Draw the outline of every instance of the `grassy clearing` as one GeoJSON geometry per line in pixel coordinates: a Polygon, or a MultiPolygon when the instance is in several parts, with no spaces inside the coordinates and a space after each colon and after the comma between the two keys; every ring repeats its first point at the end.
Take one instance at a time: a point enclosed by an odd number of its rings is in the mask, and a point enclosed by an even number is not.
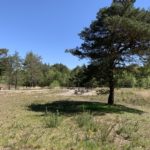
{"type": "Polygon", "coordinates": [[[103,102],[107,100],[105,95],[101,96],[59,96],[58,92],[53,91],[33,92],[8,92],[8,93],[1,91],[0,96],[0,149],[9,150],[33,150],[37,149],[42,150],[114,150],[149,150],[150,144],[150,130],[149,132],[150,124],[150,90],[134,89],[120,89],[116,91],[116,101],[117,105],[109,106],[103,102]]]}

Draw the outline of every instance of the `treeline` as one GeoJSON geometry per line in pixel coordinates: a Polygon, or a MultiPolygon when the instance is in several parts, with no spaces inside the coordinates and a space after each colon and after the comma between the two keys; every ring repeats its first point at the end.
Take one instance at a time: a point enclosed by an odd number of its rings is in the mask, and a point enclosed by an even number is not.
{"type": "MultiPolygon", "coordinates": [[[[56,87],[97,87],[108,86],[106,80],[105,82],[105,77],[103,77],[103,72],[101,72],[100,68],[93,64],[91,64],[87,66],[78,66],[72,70],[70,69],[66,66],[62,64],[56,64],[52,65],[46,64],[42,62],[42,58],[36,54],[32,52],[27,53],[24,59],[20,57],[18,52],[16,52],[12,55],[10,55],[8,50],[6,49],[0,49],[0,83],[2,83],[7,84],[9,89],[11,89],[12,85],[16,90],[19,86],[34,87],[36,86],[53,88],[56,87]]],[[[116,86],[119,87],[140,87],[149,88],[150,86],[150,66],[147,62],[144,66],[132,65],[131,65],[125,68],[127,69],[121,70],[120,68],[115,76],[116,80],[116,86]]]]}
{"type": "Polygon", "coordinates": [[[68,86],[70,77],[71,71],[68,67],[62,64],[56,64],[52,65],[46,64],[42,62],[42,58],[36,54],[35,54],[32,52],[27,53],[24,59],[20,57],[18,52],[16,52],[12,55],[9,54],[7,49],[1,49],[0,52],[0,69],[1,83],[3,83],[7,84],[9,89],[10,89],[12,85],[17,89],[18,86],[22,86],[31,87],[39,86],[43,87],[47,86],[51,87],[60,86],[68,86]]]}

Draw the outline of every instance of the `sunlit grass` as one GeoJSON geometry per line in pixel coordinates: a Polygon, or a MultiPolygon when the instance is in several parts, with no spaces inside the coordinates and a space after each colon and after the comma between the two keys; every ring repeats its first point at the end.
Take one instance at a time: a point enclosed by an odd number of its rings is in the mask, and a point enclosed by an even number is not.
{"type": "Polygon", "coordinates": [[[28,149],[32,150],[37,149],[69,150],[71,149],[76,150],[114,150],[143,149],[141,150],[149,149],[150,145],[149,138],[150,140],[150,131],[148,130],[150,127],[150,113],[149,106],[150,100],[148,95],[150,90],[134,89],[120,89],[116,91],[116,103],[120,105],[109,106],[103,103],[107,101],[107,95],[93,96],[59,96],[59,91],[44,91],[39,93],[37,92],[18,92],[0,93],[0,149],[8,149],[13,150],[28,149]],[[41,111],[34,111],[34,109],[29,109],[29,106],[33,105],[41,111]],[[45,106],[50,106],[49,108],[45,109],[45,106]],[[142,94],[146,92],[146,96],[142,94]]]}

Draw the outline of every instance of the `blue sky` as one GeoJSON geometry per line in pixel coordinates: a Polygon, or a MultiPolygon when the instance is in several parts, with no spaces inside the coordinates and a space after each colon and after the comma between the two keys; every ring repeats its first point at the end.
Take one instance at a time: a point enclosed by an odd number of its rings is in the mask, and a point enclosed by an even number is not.
{"type": "MultiPolygon", "coordinates": [[[[0,48],[6,48],[10,50],[10,53],[14,53],[14,51],[18,51],[22,58],[27,52],[32,51],[42,57],[44,62],[51,64],[58,63],[62,63],[66,65],[71,68],[75,67],[77,65],[81,65],[87,61],[85,60],[80,60],[70,54],[63,52],[68,48],[73,48],[80,45],[81,41],[78,35],[83,28],[89,26],[92,20],[94,20],[99,9],[103,7],[111,5],[112,0],[0,0],[0,16],[1,20],[0,25],[0,48]]],[[[137,0],[136,7],[141,7],[148,8],[150,5],[150,0],[137,0]]]]}

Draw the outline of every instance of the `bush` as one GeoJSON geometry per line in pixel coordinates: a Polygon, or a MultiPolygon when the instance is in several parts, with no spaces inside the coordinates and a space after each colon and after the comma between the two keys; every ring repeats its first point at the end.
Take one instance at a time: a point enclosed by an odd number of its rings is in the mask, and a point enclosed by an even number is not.
{"type": "Polygon", "coordinates": [[[138,86],[139,87],[150,88],[150,77],[146,77],[148,78],[142,78],[141,80],[141,77],[138,81],[137,87],[138,86]]]}
{"type": "Polygon", "coordinates": [[[125,73],[127,72],[123,73],[123,77],[117,80],[119,81],[117,83],[118,87],[126,87],[130,88],[131,87],[135,87],[137,83],[137,81],[134,75],[133,75],[129,73],[125,73]]]}
{"type": "Polygon", "coordinates": [[[53,88],[60,87],[60,85],[59,81],[55,80],[50,84],[50,88],[53,88]]]}

